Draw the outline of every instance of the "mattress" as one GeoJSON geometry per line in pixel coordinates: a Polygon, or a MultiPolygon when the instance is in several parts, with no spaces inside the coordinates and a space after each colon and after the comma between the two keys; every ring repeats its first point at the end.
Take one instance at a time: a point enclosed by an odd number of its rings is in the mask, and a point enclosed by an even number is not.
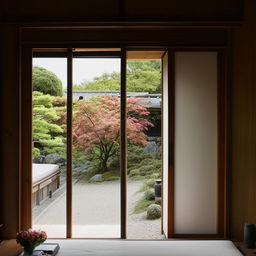
{"type": "Polygon", "coordinates": [[[207,240],[201,241],[169,241],[165,240],[161,241],[143,241],[121,240],[48,240],[47,243],[59,243],[60,249],[57,256],[243,256],[236,247],[235,247],[231,241],[221,240],[216,240],[212,241],[207,240]]]}
{"type": "Polygon", "coordinates": [[[33,163],[32,168],[32,172],[33,174],[32,178],[33,184],[39,181],[56,172],[59,168],[59,166],[55,164],[35,164],[33,163]]]}

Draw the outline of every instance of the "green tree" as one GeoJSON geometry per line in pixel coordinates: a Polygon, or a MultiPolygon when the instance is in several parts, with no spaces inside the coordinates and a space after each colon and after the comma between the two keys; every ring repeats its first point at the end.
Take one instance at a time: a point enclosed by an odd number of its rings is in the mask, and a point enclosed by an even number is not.
{"type": "Polygon", "coordinates": [[[129,62],[128,60],[127,73],[127,90],[133,92],[140,92],[159,93],[161,89],[161,61],[159,60],[130,60],[129,62]]]}
{"type": "MultiPolygon", "coordinates": [[[[127,90],[130,92],[140,92],[159,93],[161,89],[161,60],[131,60],[127,62],[127,90]]],[[[120,74],[115,72],[111,73],[105,73],[98,77],[96,77],[90,82],[85,82],[79,85],[74,85],[74,90],[98,91],[100,90],[105,91],[120,90],[120,74]]]]}
{"type": "Polygon", "coordinates": [[[40,92],[33,91],[33,103],[32,101],[33,108],[33,120],[32,124],[33,132],[33,141],[34,147],[37,143],[37,149],[35,146],[33,152],[33,156],[39,155],[39,154],[60,153],[64,152],[64,142],[63,131],[62,126],[56,123],[60,118],[58,111],[58,107],[54,107],[53,105],[55,98],[54,96],[46,95],[40,92]]]}
{"type": "Polygon", "coordinates": [[[32,81],[33,89],[34,91],[38,91],[43,93],[44,94],[49,94],[53,96],[62,96],[63,94],[62,82],[61,81],[54,73],[44,68],[40,67],[33,67],[32,81]]]}

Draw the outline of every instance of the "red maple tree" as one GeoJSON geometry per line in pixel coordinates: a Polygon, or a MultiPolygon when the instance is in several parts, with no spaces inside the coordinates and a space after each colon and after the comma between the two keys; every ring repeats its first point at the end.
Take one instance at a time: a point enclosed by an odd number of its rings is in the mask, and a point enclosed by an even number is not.
{"type": "MultiPolygon", "coordinates": [[[[100,163],[100,168],[103,172],[108,171],[108,162],[109,158],[117,154],[120,144],[120,99],[112,96],[105,95],[78,102],[77,111],[75,112],[73,126],[73,135],[74,147],[94,155],[96,159],[98,159],[100,163]]],[[[147,145],[146,137],[144,132],[153,124],[146,119],[149,114],[145,105],[138,103],[142,99],[132,97],[127,99],[127,137],[128,143],[138,145],[147,145]]]]}

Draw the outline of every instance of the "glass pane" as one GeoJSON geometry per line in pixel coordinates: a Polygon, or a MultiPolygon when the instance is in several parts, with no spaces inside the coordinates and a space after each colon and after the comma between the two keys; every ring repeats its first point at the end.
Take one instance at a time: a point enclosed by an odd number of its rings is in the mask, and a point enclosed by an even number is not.
{"type": "Polygon", "coordinates": [[[73,150],[73,237],[90,238],[120,238],[120,181],[119,158],[120,152],[119,148],[120,142],[120,59],[100,58],[73,58],[73,150]]]}
{"type": "Polygon", "coordinates": [[[175,56],[175,162],[175,193],[174,218],[176,234],[215,234],[217,226],[217,122],[217,52],[177,52],[175,56]]]}
{"type": "Polygon", "coordinates": [[[61,238],[66,237],[66,96],[64,92],[67,82],[67,62],[66,58],[33,58],[33,74],[32,78],[33,92],[33,117],[32,121],[33,129],[33,158],[32,175],[33,179],[32,192],[32,228],[39,229],[46,231],[48,237],[61,238]]]}
{"type": "MultiPolygon", "coordinates": [[[[161,146],[161,59],[149,60],[131,59],[127,61],[127,122],[128,156],[128,164],[127,168],[128,182],[127,186],[128,190],[128,230],[127,237],[130,239],[159,239],[163,238],[161,231],[161,183],[162,173],[161,169],[162,165],[161,146]]],[[[146,59],[146,51],[145,56],[141,59],[146,59]]]]}

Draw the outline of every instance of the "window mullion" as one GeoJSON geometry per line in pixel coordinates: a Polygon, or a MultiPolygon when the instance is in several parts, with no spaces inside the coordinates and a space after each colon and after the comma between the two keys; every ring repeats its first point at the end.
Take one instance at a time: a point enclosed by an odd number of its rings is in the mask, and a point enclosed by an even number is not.
{"type": "Polygon", "coordinates": [[[126,50],[122,50],[121,63],[121,83],[120,106],[120,111],[121,121],[120,128],[121,132],[120,141],[120,165],[121,187],[121,194],[120,198],[121,202],[120,201],[121,207],[121,238],[124,239],[126,238],[126,234],[127,232],[126,228],[127,224],[127,170],[126,172],[127,166],[127,147],[126,124],[126,50]]]}
{"type": "Polygon", "coordinates": [[[73,62],[72,49],[68,49],[67,68],[67,153],[67,164],[66,168],[67,174],[67,178],[66,183],[67,187],[66,206],[66,237],[71,239],[72,235],[72,101],[73,101],[72,97],[72,93],[73,87],[72,89],[73,77],[72,79],[73,73],[73,62]]]}

